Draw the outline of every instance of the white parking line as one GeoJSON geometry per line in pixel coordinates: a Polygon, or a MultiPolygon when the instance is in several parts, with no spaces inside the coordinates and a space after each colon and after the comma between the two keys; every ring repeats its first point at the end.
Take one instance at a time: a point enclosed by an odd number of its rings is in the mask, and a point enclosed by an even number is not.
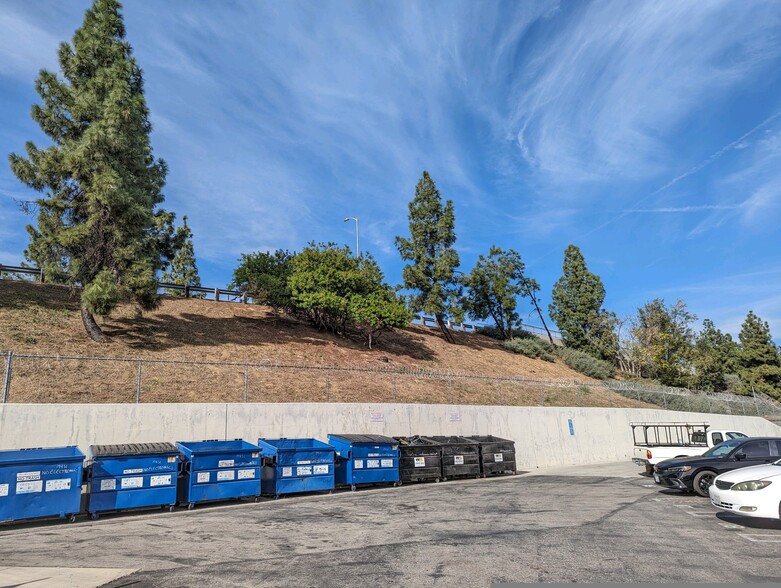
{"type": "Polygon", "coordinates": [[[750,534],[742,533],[738,533],[738,535],[750,541],[755,542],[781,543],[781,535],[750,534]]]}

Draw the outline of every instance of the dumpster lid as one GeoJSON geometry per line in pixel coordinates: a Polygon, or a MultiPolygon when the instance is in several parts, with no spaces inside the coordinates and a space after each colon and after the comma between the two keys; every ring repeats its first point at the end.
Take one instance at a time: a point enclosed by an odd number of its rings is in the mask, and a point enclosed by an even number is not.
{"type": "Polygon", "coordinates": [[[429,438],[418,435],[407,437],[393,437],[403,446],[439,446],[439,443],[429,438]]]}
{"type": "Polygon", "coordinates": [[[473,439],[465,437],[459,436],[428,436],[425,438],[441,444],[453,445],[454,444],[461,444],[478,445],[479,443],[473,439]]]}
{"type": "Polygon", "coordinates": [[[484,436],[470,436],[466,438],[482,443],[514,443],[514,441],[489,435],[484,436]]]}
{"type": "Polygon", "coordinates": [[[100,457],[153,454],[176,454],[179,452],[176,446],[168,442],[154,442],[150,443],[130,443],[110,445],[91,445],[89,449],[93,458],[100,457]]]}
{"type": "Polygon", "coordinates": [[[329,437],[340,439],[353,443],[395,444],[399,444],[397,440],[393,438],[381,435],[361,434],[329,434],[329,437]]]}

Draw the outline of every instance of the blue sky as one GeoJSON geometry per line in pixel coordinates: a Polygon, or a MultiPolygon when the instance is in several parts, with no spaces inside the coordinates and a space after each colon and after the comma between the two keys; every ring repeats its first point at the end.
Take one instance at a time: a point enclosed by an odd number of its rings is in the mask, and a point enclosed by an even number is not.
{"type": "MultiPolygon", "coordinates": [[[[132,0],[124,8],[128,38],[144,71],[155,153],[170,164],[165,207],[189,218],[203,284],[225,286],[241,252],[282,248],[298,250],[311,240],[354,244],[354,224],[342,222],[347,215],[360,217],[361,248],[374,253],[391,284],[401,282],[401,265],[393,237],[407,234],[407,206],[422,171],[428,169],[444,197],[455,201],[457,242],[464,272],[493,244],[521,252],[530,276],[539,279],[546,307],[568,243],[578,245],[607,288],[606,307],[626,316],[651,298],[684,299],[693,312],[735,335],[750,308],[770,323],[775,338],[781,337],[781,5],[773,1],[469,2],[304,2],[132,0]]],[[[21,150],[28,139],[47,144],[29,116],[38,69],[57,69],[56,49],[80,24],[89,1],[4,0],[0,5],[0,154],[21,150]]],[[[26,244],[25,218],[13,201],[33,197],[4,164],[0,166],[0,263],[19,263],[26,244]]]]}

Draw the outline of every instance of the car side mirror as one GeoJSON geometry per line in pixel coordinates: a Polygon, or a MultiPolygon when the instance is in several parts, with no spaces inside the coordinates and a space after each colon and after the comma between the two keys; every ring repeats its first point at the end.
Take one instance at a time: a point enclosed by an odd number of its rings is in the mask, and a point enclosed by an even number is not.
{"type": "Polygon", "coordinates": [[[734,457],[737,461],[744,460],[745,460],[747,456],[746,455],[745,453],[736,453],[734,457]]]}

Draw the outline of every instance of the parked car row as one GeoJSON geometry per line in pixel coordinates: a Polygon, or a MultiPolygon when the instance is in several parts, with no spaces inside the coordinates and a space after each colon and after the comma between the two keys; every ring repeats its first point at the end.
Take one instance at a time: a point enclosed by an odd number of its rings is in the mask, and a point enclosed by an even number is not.
{"type": "Polygon", "coordinates": [[[398,487],[404,482],[444,481],[450,478],[477,477],[516,472],[515,442],[488,435],[468,437],[391,437],[363,434],[329,434],[327,443],[314,439],[257,439],[257,445],[243,440],[141,443],[90,446],[88,459],[76,446],[0,451],[0,522],[57,516],[74,520],[79,512],[87,512],[94,520],[100,513],[152,507],[173,509],[178,505],[190,508],[201,502],[267,496],[277,498],[285,494],[333,490],[341,486],[355,490],[359,485],[388,483],[398,487]]]}
{"type": "Polygon", "coordinates": [[[704,497],[708,497],[716,508],[745,516],[769,518],[781,518],[781,437],[741,437],[727,440],[712,447],[700,455],[663,460],[655,465],[653,474],[655,482],[667,488],[696,493],[704,497]]]}

